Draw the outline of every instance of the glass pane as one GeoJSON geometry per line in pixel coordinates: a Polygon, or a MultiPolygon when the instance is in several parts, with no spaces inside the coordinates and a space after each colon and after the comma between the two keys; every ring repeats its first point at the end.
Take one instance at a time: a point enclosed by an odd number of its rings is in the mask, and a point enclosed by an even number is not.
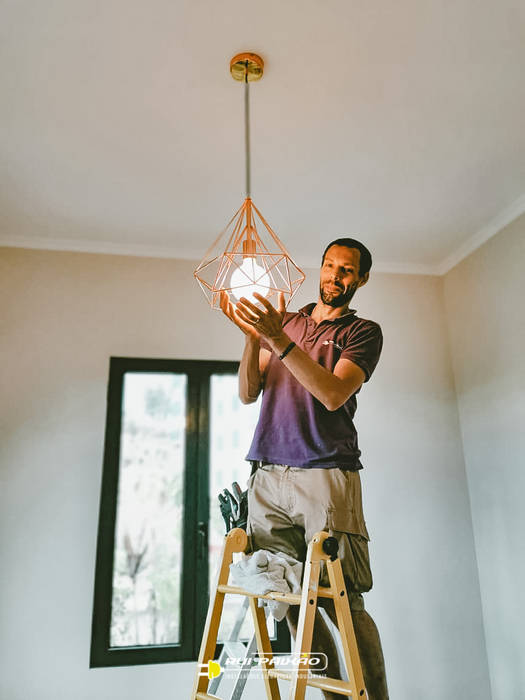
{"type": "MultiPolygon", "coordinates": [[[[224,541],[226,527],[219,508],[218,495],[225,487],[231,491],[231,483],[236,480],[244,492],[252,467],[245,460],[254,432],[260,409],[260,399],[255,403],[243,406],[238,397],[238,380],[236,375],[218,374],[211,376],[210,399],[210,501],[209,554],[209,581],[210,591],[214,584],[224,541]]],[[[218,639],[219,643],[228,639],[238,614],[242,611],[242,597],[226,595],[218,639]]],[[[253,633],[253,625],[249,610],[241,629],[241,639],[249,639],[253,633]]],[[[269,618],[270,635],[274,632],[273,620],[269,618]]]]}
{"type": "Polygon", "coordinates": [[[128,373],[124,377],[117,514],[116,522],[110,643],[111,647],[146,645],[175,644],[180,642],[180,608],[182,557],[184,463],[185,459],[186,375],[169,373],[128,373]]]}

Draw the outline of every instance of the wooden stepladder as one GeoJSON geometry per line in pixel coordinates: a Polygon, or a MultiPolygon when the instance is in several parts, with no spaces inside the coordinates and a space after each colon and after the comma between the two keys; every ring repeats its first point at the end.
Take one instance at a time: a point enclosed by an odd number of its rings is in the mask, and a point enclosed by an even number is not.
{"type": "Polygon", "coordinates": [[[229,566],[232,562],[234,553],[245,551],[247,544],[247,533],[238,527],[226,534],[221,564],[215,589],[211,591],[210,602],[201,645],[191,700],[220,700],[216,696],[208,693],[209,677],[202,670],[214,657],[225,594],[235,594],[247,597],[253,618],[258,651],[268,661],[260,666],[268,700],[281,700],[277,679],[290,680],[289,700],[304,700],[307,685],[338,694],[351,696],[352,700],[366,700],[366,693],[347,594],[340,561],[337,557],[337,541],[323,530],[315,535],[308,546],[301,594],[271,592],[262,596],[228,584],[229,566]],[[312,675],[307,666],[296,664],[291,672],[275,668],[272,662],[273,657],[263,608],[258,607],[257,598],[281,601],[300,606],[294,655],[301,659],[311,652],[315,613],[318,597],[331,598],[334,603],[342,643],[343,655],[349,681],[312,675]],[[320,566],[321,560],[326,562],[330,585],[326,587],[319,586],[320,566]]]}

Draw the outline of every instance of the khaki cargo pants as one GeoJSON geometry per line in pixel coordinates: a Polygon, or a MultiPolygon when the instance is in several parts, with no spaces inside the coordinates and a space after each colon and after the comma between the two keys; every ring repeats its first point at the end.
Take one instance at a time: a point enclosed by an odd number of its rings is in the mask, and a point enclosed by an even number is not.
{"type": "MultiPolygon", "coordinates": [[[[258,468],[248,481],[248,515],[247,532],[252,551],[263,549],[275,552],[283,552],[304,563],[308,544],[315,533],[321,530],[328,530],[339,541],[339,555],[348,593],[351,610],[364,610],[362,593],[372,589],[372,579],[368,551],[369,538],[363,515],[360,477],[358,471],[344,471],[338,468],[301,468],[284,465],[268,464],[258,468]]],[[[320,585],[328,585],[327,571],[323,566],[320,585]]]]}

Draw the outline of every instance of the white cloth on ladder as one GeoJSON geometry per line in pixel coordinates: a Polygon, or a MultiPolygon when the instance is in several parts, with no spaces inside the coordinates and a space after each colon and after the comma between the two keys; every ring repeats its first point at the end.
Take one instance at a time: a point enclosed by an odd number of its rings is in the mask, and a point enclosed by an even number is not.
{"type": "MultiPolygon", "coordinates": [[[[301,593],[301,579],[303,564],[290,556],[283,553],[275,553],[262,549],[234,564],[230,564],[230,571],[233,584],[243,588],[251,593],[262,595],[270,592],[291,593],[301,593]]],[[[265,600],[274,618],[278,621],[282,620],[286,614],[289,604],[281,601],[265,600]]]]}

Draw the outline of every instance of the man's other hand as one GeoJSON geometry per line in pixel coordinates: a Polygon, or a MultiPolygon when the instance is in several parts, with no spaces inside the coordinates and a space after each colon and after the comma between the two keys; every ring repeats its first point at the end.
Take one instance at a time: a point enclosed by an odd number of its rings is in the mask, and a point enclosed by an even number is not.
{"type": "Polygon", "coordinates": [[[251,328],[260,335],[272,340],[276,340],[283,334],[282,327],[282,322],[286,308],[283,291],[279,293],[278,309],[277,309],[264,297],[254,291],[253,295],[260,303],[263,307],[262,309],[249,301],[246,297],[242,297],[236,305],[235,312],[236,317],[246,326],[251,328]]]}
{"type": "Polygon", "coordinates": [[[230,300],[229,293],[223,289],[220,293],[220,307],[222,311],[228,318],[231,321],[246,335],[258,340],[260,336],[257,330],[251,325],[244,322],[239,316],[230,300]]]}

